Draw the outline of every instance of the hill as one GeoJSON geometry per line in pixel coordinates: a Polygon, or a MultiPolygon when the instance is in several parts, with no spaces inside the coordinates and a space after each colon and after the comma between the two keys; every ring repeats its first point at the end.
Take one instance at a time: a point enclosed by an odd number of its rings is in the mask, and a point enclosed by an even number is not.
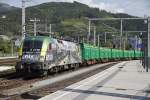
{"type": "Polygon", "coordinates": [[[16,10],[17,8],[4,3],[0,3],[0,13],[4,13],[8,11],[16,10]]]}
{"type": "MultiPolygon", "coordinates": [[[[45,3],[27,8],[26,11],[26,22],[27,31],[28,33],[32,33],[33,29],[33,23],[32,23],[28,20],[35,18],[41,19],[40,20],[40,26],[45,27],[45,22],[47,25],[52,24],[52,31],[58,32],[59,33],[66,34],[72,36],[76,36],[79,34],[87,34],[88,30],[87,28],[88,22],[85,18],[87,17],[90,18],[94,18],[98,17],[103,18],[125,17],[134,17],[127,14],[115,14],[108,12],[107,12],[104,10],[100,10],[97,8],[92,8],[84,4],[82,4],[78,2],[69,3],[63,2],[51,2],[49,3],[45,3]]],[[[21,35],[21,9],[19,8],[12,7],[8,5],[3,4],[0,7],[2,9],[8,8],[2,12],[0,12],[0,16],[4,15],[4,13],[7,17],[6,19],[2,19],[0,22],[0,34],[13,35],[21,35]]],[[[106,27],[107,26],[102,23],[109,24],[107,25],[112,26],[116,29],[119,30],[120,28],[120,23],[118,20],[117,22],[113,21],[108,22],[102,21],[96,21],[91,24],[97,26],[97,31],[98,33],[106,31],[115,31],[110,28],[106,27]]],[[[142,30],[138,26],[134,24],[135,21],[131,22],[128,22],[124,23],[124,29],[133,30],[142,30]]],[[[137,21],[135,22],[139,23],[142,21],[137,21]]]]}

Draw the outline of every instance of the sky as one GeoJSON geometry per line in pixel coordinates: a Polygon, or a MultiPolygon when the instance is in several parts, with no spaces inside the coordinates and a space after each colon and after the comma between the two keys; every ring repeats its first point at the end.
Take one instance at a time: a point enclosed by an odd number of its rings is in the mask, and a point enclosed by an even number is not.
{"type": "MultiPolygon", "coordinates": [[[[27,1],[26,6],[30,6],[39,4],[47,2],[53,2],[51,1],[58,2],[69,2],[78,1],[78,2],[86,4],[90,6],[91,7],[96,7],[100,9],[101,9],[114,13],[126,13],[132,15],[138,16],[140,17],[144,17],[144,15],[150,16],[150,0],[25,0],[27,1]]],[[[21,7],[21,0],[0,0],[0,2],[6,3],[11,5],[12,6],[21,7]]]]}

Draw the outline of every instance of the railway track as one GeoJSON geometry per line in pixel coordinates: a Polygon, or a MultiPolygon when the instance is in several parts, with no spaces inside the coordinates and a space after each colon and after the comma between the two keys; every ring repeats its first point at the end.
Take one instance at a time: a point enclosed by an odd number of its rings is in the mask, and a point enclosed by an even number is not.
{"type": "MultiPolygon", "coordinates": [[[[7,75],[4,77],[2,81],[0,81],[0,98],[7,99],[7,100],[28,99],[37,99],[46,95],[52,93],[69,85],[75,83],[93,75],[111,67],[113,65],[117,63],[118,62],[110,62],[112,63],[108,63],[97,65],[93,65],[90,67],[82,67],[74,71],[71,71],[71,70],[63,72],[59,74],[56,74],[50,75],[46,77],[35,77],[27,80],[22,78],[22,76],[13,77],[11,77],[11,74],[7,76],[7,75]],[[43,85],[43,84],[42,81],[46,83],[45,79],[46,80],[50,81],[50,82],[58,79],[63,76],[71,76],[74,72],[75,74],[71,77],[67,77],[63,79],[63,78],[59,80],[52,83],[50,83],[43,85]],[[37,87],[35,84],[38,82],[39,83],[37,87]],[[18,91],[21,89],[23,91],[18,91]],[[41,83],[42,85],[40,85],[41,83]],[[35,86],[34,88],[34,84],[35,86]],[[26,87],[27,86],[29,87],[26,87]]],[[[15,74],[13,75],[15,76],[15,74]]]]}
{"type": "Polygon", "coordinates": [[[15,65],[18,60],[17,58],[10,58],[6,59],[0,59],[0,65],[15,65]]]}
{"type": "Polygon", "coordinates": [[[14,76],[15,71],[14,66],[17,64],[15,63],[19,60],[16,58],[10,58],[6,59],[0,59],[0,69],[2,66],[2,70],[0,70],[0,81],[2,77],[10,76],[14,76]],[[3,67],[5,69],[3,72],[3,67]],[[5,68],[6,66],[6,70],[5,68]],[[10,67],[10,68],[9,69],[9,67],[10,67]],[[7,68],[8,68],[8,69],[7,70],[7,68]]]}

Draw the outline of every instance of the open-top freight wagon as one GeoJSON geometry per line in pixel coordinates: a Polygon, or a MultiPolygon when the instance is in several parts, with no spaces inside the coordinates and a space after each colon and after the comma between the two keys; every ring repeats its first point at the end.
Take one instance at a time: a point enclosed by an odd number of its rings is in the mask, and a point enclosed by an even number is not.
{"type": "Polygon", "coordinates": [[[15,66],[17,72],[25,72],[38,74],[43,75],[47,74],[49,72],[57,72],[63,70],[79,67],[82,64],[92,64],[103,61],[103,60],[108,61],[114,60],[133,59],[140,59],[142,56],[143,55],[141,51],[129,50],[121,50],[99,47],[83,43],[75,43],[67,41],[57,39],[45,36],[33,36],[31,37],[27,37],[23,42],[19,51],[19,57],[20,61],[18,63],[17,61],[16,68],[15,66]]]}

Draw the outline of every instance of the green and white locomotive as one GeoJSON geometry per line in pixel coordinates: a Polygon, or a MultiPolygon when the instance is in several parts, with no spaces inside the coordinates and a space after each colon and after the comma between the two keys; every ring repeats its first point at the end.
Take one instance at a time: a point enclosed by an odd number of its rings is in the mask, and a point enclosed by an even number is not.
{"type": "Polygon", "coordinates": [[[25,39],[21,47],[19,52],[20,62],[17,63],[16,67],[16,71],[19,72],[23,71],[26,72],[36,73],[43,74],[47,74],[48,71],[56,71],[65,69],[69,68],[73,66],[76,66],[81,63],[81,55],[80,48],[79,44],[62,40],[52,38],[45,36],[33,36],[25,39]]]}

